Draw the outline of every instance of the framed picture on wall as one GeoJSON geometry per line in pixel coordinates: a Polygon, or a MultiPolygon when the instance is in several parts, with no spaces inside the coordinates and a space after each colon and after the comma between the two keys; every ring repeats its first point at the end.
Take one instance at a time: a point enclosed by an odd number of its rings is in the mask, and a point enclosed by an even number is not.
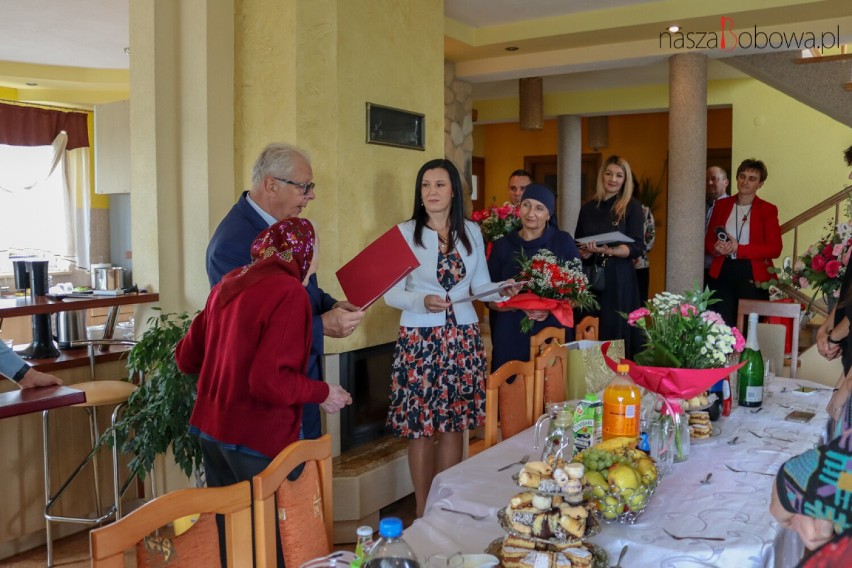
{"type": "Polygon", "coordinates": [[[366,143],[386,145],[421,150],[425,150],[424,115],[422,114],[374,104],[367,102],[366,107],[366,143]]]}

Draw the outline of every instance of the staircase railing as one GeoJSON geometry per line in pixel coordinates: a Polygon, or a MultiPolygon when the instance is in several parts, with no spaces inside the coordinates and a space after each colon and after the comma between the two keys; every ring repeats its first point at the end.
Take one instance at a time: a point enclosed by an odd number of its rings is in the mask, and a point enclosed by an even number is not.
{"type": "MultiPolygon", "coordinates": [[[[827,198],[781,225],[782,236],[791,231],[793,232],[793,263],[798,257],[798,232],[801,225],[823,213],[834,206],[834,225],[839,224],[841,204],[852,194],[852,184],[837,193],[827,198]]],[[[827,316],[829,311],[823,302],[817,301],[790,285],[781,284],[777,287],[787,295],[809,306],[811,310],[827,316]]]]}

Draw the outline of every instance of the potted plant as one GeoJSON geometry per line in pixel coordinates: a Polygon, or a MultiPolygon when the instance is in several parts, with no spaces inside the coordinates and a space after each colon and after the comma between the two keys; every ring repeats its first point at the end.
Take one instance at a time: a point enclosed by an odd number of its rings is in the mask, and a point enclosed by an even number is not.
{"type": "MultiPolygon", "coordinates": [[[[192,317],[189,313],[165,313],[149,318],[149,326],[129,352],[128,365],[131,380],[136,376],[143,377],[140,386],[129,398],[124,411],[114,427],[120,450],[133,456],[128,465],[129,469],[143,480],[152,469],[156,457],[171,448],[177,465],[189,478],[201,465],[201,450],[197,437],[189,435],[189,419],[196,399],[197,376],[187,375],[178,370],[174,355],[175,346],[187,333],[192,317]]],[[[110,428],[101,439],[111,442],[113,433],[110,428]]]]}

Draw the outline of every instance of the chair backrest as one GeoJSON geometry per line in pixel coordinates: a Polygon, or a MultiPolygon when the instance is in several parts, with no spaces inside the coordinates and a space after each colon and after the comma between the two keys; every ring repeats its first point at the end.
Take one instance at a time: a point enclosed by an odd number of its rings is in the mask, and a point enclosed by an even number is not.
{"type": "Polygon", "coordinates": [[[534,404],[535,398],[534,361],[523,362],[514,360],[507,362],[487,377],[486,386],[485,449],[497,443],[498,405],[500,409],[501,428],[503,440],[533,425],[536,417],[542,413],[542,409],[536,410],[534,404]],[[506,384],[507,379],[516,377],[512,384],[506,384]]]}
{"type": "Polygon", "coordinates": [[[530,337],[530,360],[534,360],[537,355],[542,351],[544,345],[547,343],[565,344],[565,329],[556,327],[546,327],[530,337]]]}
{"type": "Polygon", "coordinates": [[[566,401],[566,375],[568,360],[567,346],[555,344],[546,347],[534,360],[534,408],[544,409],[547,403],[566,401]]]}
{"type": "MultiPolygon", "coordinates": [[[[797,374],[801,307],[799,303],[773,302],[760,300],[740,299],[738,309],[737,326],[745,336],[747,330],[745,325],[747,314],[756,313],[760,316],[787,318],[792,319],[792,340],[790,374],[791,378],[796,378],[797,374]]],[[[776,369],[777,376],[783,376],[782,369],[776,369]]]]}
{"type": "Polygon", "coordinates": [[[582,340],[592,340],[597,341],[599,336],[599,318],[594,316],[585,316],[575,327],[575,338],[577,341],[582,340]]]}
{"type": "Polygon", "coordinates": [[[772,361],[773,368],[773,372],[781,376],[783,374],[785,351],[785,341],[787,329],[786,325],[767,323],[759,323],[757,331],[759,344],[764,360],[768,359],[772,361]]]}
{"type": "Polygon", "coordinates": [[[822,384],[829,387],[836,387],[843,374],[842,359],[838,357],[830,361],[820,355],[816,345],[813,346],[804,351],[800,357],[802,378],[822,384]]]}
{"type": "MultiPolygon", "coordinates": [[[[186,489],[171,492],[156,498],[116,522],[91,531],[90,536],[93,568],[123,568],[125,551],[154,531],[179,518],[198,513],[216,513],[225,515],[227,556],[228,568],[239,568],[252,566],[251,485],[247,480],[227,487],[186,489]]],[[[219,551],[215,541],[209,545],[219,551]]]]}
{"type": "MultiPolygon", "coordinates": [[[[271,568],[276,566],[276,529],[278,521],[275,499],[276,491],[280,499],[287,497],[286,492],[293,491],[286,477],[295,467],[304,462],[314,462],[318,473],[319,497],[321,502],[322,518],[329,553],[333,544],[332,456],[331,436],[327,434],[316,440],[301,440],[290,445],[280,452],[268,467],[253,478],[253,498],[254,510],[256,567],[261,568],[271,568]]],[[[294,519],[292,509],[285,521],[292,521],[293,526],[305,524],[305,519],[294,519]]],[[[285,558],[286,564],[297,566],[316,556],[295,563],[285,558]]],[[[286,536],[282,534],[285,551],[288,547],[286,536]]],[[[303,477],[308,474],[309,463],[303,473],[303,477]]],[[[314,533],[308,537],[316,540],[318,535],[314,533]]]]}

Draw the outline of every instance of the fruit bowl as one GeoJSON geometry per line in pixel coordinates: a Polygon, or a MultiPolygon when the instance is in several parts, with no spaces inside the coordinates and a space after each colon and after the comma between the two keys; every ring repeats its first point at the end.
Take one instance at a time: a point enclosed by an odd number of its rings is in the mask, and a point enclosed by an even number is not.
{"type": "Polygon", "coordinates": [[[599,521],[633,524],[641,514],[654,492],[659,481],[659,474],[655,462],[643,452],[629,446],[621,446],[617,440],[599,444],[575,456],[574,460],[582,462],[585,466],[584,483],[589,489],[586,496],[594,505],[594,511],[599,521]]]}

